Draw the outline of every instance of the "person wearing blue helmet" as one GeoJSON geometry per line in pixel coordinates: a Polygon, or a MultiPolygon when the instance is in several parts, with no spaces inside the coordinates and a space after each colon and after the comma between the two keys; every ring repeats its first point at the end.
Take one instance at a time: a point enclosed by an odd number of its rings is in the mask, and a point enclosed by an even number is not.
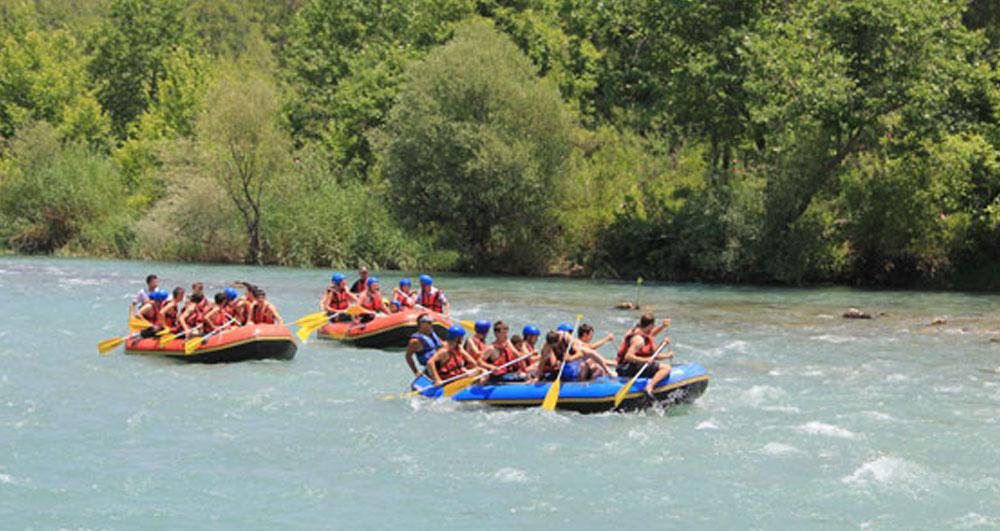
{"type": "Polygon", "coordinates": [[[494,342],[489,345],[482,356],[484,361],[490,363],[493,367],[489,380],[493,382],[524,381],[527,376],[530,355],[521,351],[509,336],[510,326],[501,320],[493,322],[494,342]]]}
{"type": "Polygon", "coordinates": [[[399,286],[393,290],[393,302],[398,304],[400,312],[411,309],[416,305],[417,293],[412,290],[412,281],[408,278],[404,278],[399,281],[399,286]]]}
{"type": "Polygon", "coordinates": [[[532,366],[536,364],[539,358],[539,353],[535,346],[540,336],[540,331],[536,326],[528,324],[524,327],[521,334],[523,342],[520,348],[521,353],[529,356],[526,370],[530,371],[532,366]]]}
{"type": "Polygon", "coordinates": [[[449,328],[448,335],[445,345],[438,349],[428,362],[427,366],[429,374],[435,385],[440,385],[449,380],[456,379],[466,373],[479,368],[479,364],[468,354],[462,346],[465,338],[465,330],[460,326],[455,325],[449,328]]]}
{"type": "Polygon", "coordinates": [[[360,306],[373,314],[384,314],[389,313],[386,307],[380,291],[380,283],[378,277],[369,277],[367,280],[367,290],[361,295],[360,302],[360,306]]]}
{"type": "Polygon", "coordinates": [[[466,344],[466,349],[472,357],[478,360],[482,360],[488,345],[488,334],[491,328],[491,322],[486,320],[477,320],[474,324],[474,334],[471,336],[466,344]]]}
{"type": "Polygon", "coordinates": [[[607,366],[607,361],[594,350],[584,345],[572,335],[573,328],[570,324],[568,331],[566,330],[568,323],[563,323],[557,329],[547,334],[545,343],[542,348],[539,361],[535,368],[533,376],[533,381],[554,380],[558,376],[561,368],[562,373],[560,378],[564,381],[584,381],[602,375],[610,374],[610,370],[607,366]]]}
{"type": "Polygon", "coordinates": [[[417,301],[418,304],[426,309],[441,314],[448,315],[450,310],[449,304],[442,291],[433,285],[433,279],[430,275],[424,274],[419,277],[421,286],[417,301]]]}
{"type": "Polygon", "coordinates": [[[327,289],[321,302],[321,309],[327,312],[331,316],[337,316],[333,319],[341,321],[351,320],[350,316],[342,313],[352,304],[357,304],[357,298],[347,289],[346,278],[343,274],[336,272],[331,277],[331,284],[327,289]]]}

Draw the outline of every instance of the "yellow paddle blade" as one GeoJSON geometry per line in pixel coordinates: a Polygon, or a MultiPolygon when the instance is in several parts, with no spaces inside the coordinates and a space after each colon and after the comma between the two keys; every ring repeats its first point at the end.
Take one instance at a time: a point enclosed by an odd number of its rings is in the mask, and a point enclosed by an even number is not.
{"type": "Polygon", "coordinates": [[[329,321],[330,317],[324,314],[313,318],[296,324],[300,326],[313,326],[318,324],[321,326],[329,321]]]}
{"type": "Polygon", "coordinates": [[[461,320],[460,322],[459,320],[459,325],[466,329],[466,330],[474,332],[475,330],[475,325],[474,321],[468,320],[461,320]]]}
{"type": "Polygon", "coordinates": [[[638,378],[642,371],[640,370],[615,394],[614,399],[614,406],[615,408],[619,407],[638,378]]]}
{"type": "Polygon", "coordinates": [[[104,354],[116,348],[123,343],[128,337],[119,337],[105,340],[98,343],[97,348],[100,354],[104,354]]]}
{"type": "Polygon", "coordinates": [[[167,333],[160,338],[159,343],[159,347],[163,347],[179,337],[175,334],[167,333]]]}
{"type": "Polygon", "coordinates": [[[296,333],[297,337],[302,341],[305,342],[312,334],[325,325],[326,321],[325,320],[317,323],[312,323],[305,325],[301,326],[299,330],[296,333]]]}
{"type": "Polygon", "coordinates": [[[191,354],[201,346],[203,338],[199,338],[188,339],[184,344],[184,350],[185,354],[191,354]]]}
{"type": "Polygon", "coordinates": [[[138,318],[131,318],[129,321],[129,327],[132,331],[136,331],[143,330],[152,326],[154,326],[144,319],[138,318]]]}
{"type": "Polygon", "coordinates": [[[471,376],[466,378],[460,379],[450,383],[444,386],[443,395],[446,397],[450,397],[465,389],[474,383],[479,376],[471,376]]]}
{"type": "Polygon", "coordinates": [[[327,318],[326,311],[321,311],[310,314],[301,317],[293,323],[297,325],[302,325],[309,322],[322,318],[327,318]]]}
{"type": "Polygon", "coordinates": [[[551,411],[555,410],[559,398],[561,382],[558,377],[551,385],[542,402],[542,407],[544,410],[551,411]]]}
{"type": "Polygon", "coordinates": [[[344,313],[353,316],[361,315],[369,312],[360,306],[352,306],[339,313],[344,313]]]}

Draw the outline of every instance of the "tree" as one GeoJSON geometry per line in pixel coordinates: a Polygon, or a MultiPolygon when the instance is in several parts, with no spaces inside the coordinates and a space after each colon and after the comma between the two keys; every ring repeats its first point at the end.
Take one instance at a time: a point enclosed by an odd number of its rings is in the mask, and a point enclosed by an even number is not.
{"type": "Polygon", "coordinates": [[[90,73],[101,84],[97,96],[104,109],[110,114],[114,133],[123,140],[127,135],[129,125],[154,101],[165,70],[165,61],[177,47],[184,46],[189,36],[185,34],[181,0],[115,0],[96,42],[96,54],[90,65],[90,73]]]}
{"type": "Polygon", "coordinates": [[[412,65],[399,101],[390,113],[385,130],[384,171],[400,214],[421,231],[435,235],[440,245],[463,252],[463,266],[479,270],[518,272],[543,272],[553,257],[559,241],[556,206],[563,189],[573,126],[563,107],[557,88],[549,81],[536,78],[534,67],[509,39],[484,22],[477,20],[459,27],[452,42],[431,51],[426,58],[412,65]]]}
{"type": "Polygon", "coordinates": [[[209,92],[205,111],[198,124],[198,143],[205,156],[206,169],[224,189],[242,217],[247,239],[246,262],[259,265],[262,261],[262,228],[265,192],[286,170],[290,160],[287,138],[278,126],[279,97],[276,88],[262,72],[235,66],[222,74],[209,92]]]}

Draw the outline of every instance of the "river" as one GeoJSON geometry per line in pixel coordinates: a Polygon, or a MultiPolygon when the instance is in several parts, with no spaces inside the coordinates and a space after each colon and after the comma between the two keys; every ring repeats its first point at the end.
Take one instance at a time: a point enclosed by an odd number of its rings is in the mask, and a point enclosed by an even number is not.
{"type": "MultiPolygon", "coordinates": [[[[1000,342],[1000,295],[854,290],[839,288],[794,289],[668,284],[643,286],[641,297],[661,317],[669,317],[677,360],[697,361],[709,369],[712,383],[696,403],[666,411],[592,415],[467,407],[421,399],[382,401],[382,395],[403,390],[411,379],[400,354],[351,348],[315,339],[301,346],[294,361],[199,366],[121,354],[99,357],[94,344],[124,331],[128,302],[148,272],[158,273],[165,288],[202,279],[212,293],[225,282],[244,278],[263,286],[288,321],[315,310],[330,271],[44,258],[1,257],[0,266],[0,516],[3,528],[222,528],[442,528],[651,529],[674,528],[999,528],[1000,520],[1000,342]],[[844,320],[839,315],[853,305],[877,314],[873,320],[844,320]]],[[[503,318],[518,328],[529,322],[548,329],[581,313],[602,334],[620,335],[637,314],[611,309],[612,303],[635,296],[633,284],[561,279],[528,279],[440,275],[436,277],[460,319],[503,318]]],[[[382,286],[393,286],[401,274],[384,272],[382,286]]]]}

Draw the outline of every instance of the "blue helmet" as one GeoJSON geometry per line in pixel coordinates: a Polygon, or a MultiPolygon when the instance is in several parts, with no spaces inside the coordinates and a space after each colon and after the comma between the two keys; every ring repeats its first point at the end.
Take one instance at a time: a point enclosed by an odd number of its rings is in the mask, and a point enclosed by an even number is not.
{"type": "Polygon", "coordinates": [[[338,272],[335,272],[331,277],[331,281],[336,284],[338,284],[343,281],[344,281],[346,277],[342,274],[338,272]]]}
{"type": "Polygon", "coordinates": [[[231,287],[228,287],[224,289],[225,297],[226,295],[227,300],[233,300],[237,298],[238,297],[238,293],[235,289],[231,287]]]}
{"type": "Polygon", "coordinates": [[[474,325],[475,331],[479,333],[488,333],[492,325],[490,321],[484,320],[477,320],[474,325]]]}
{"type": "Polygon", "coordinates": [[[464,337],[466,333],[463,327],[456,325],[452,325],[448,330],[448,339],[456,339],[464,337]]]}
{"type": "Polygon", "coordinates": [[[376,277],[372,276],[367,279],[367,284],[369,287],[380,282],[379,281],[378,277],[376,277]]]}
{"type": "Polygon", "coordinates": [[[158,289],[149,293],[149,299],[156,301],[163,301],[168,299],[169,295],[166,291],[158,289]]]}
{"type": "Polygon", "coordinates": [[[558,331],[567,332],[572,332],[575,328],[570,324],[566,322],[562,322],[564,323],[559,324],[556,330],[558,331]]]}
{"type": "Polygon", "coordinates": [[[410,279],[408,278],[403,278],[399,281],[399,285],[400,287],[407,286],[411,286],[412,284],[410,279]]]}
{"type": "Polygon", "coordinates": [[[424,275],[420,275],[419,280],[422,285],[432,285],[433,283],[433,279],[430,275],[422,274],[424,275]]]}
{"type": "Polygon", "coordinates": [[[522,331],[522,336],[540,336],[540,329],[533,325],[526,325],[522,331]]]}

